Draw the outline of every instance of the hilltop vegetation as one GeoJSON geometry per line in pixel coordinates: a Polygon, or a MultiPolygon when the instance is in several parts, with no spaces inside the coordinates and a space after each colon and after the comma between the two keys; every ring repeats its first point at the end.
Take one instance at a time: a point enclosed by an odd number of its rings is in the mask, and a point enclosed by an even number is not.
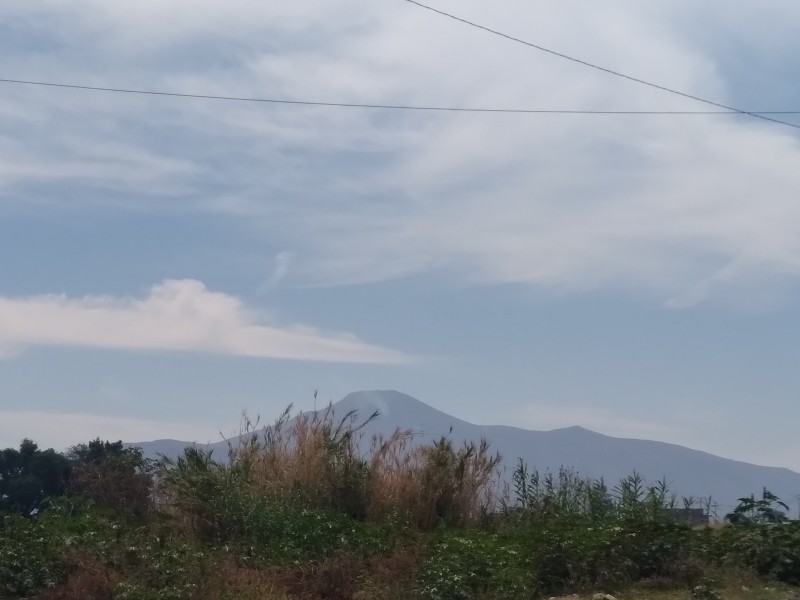
{"type": "Polygon", "coordinates": [[[411,445],[410,433],[399,431],[385,438],[363,439],[363,423],[355,413],[334,421],[332,413],[290,417],[288,410],[262,434],[246,422],[244,443],[231,445],[226,462],[192,447],[176,460],[147,461],[138,450],[98,440],[74,447],[64,455],[39,448],[29,440],[0,454],[0,597],[48,600],[93,599],[136,600],[287,599],[396,599],[449,600],[534,598],[574,593],[677,594],[686,599],[712,600],[735,589],[737,599],[753,590],[800,584],[800,524],[783,520],[775,497],[743,498],[735,525],[694,528],[669,516],[674,502],[665,483],[649,484],[635,474],[610,487],[600,480],[586,480],[568,471],[540,474],[520,461],[514,472],[514,489],[498,487],[500,459],[485,442],[458,446],[445,437],[425,446],[411,445]]]}

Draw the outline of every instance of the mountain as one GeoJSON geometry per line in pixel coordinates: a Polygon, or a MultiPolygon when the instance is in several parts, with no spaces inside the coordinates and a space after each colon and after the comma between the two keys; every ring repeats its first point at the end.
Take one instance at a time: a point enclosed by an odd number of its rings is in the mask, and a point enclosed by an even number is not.
{"type": "MultiPolygon", "coordinates": [[[[519,457],[540,471],[556,471],[562,466],[571,468],[583,475],[595,478],[603,477],[610,486],[635,471],[641,474],[651,483],[664,477],[670,484],[670,489],[679,496],[712,497],[719,506],[719,514],[729,512],[740,497],[754,493],[758,496],[764,486],[788,503],[800,493],[800,474],[788,469],[755,465],[723,458],[674,444],[636,439],[615,438],[576,426],[548,431],[533,431],[504,425],[488,426],[471,424],[440,411],[408,395],[395,391],[362,391],[352,393],[333,405],[334,418],[340,418],[354,410],[363,420],[377,410],[380,414],[363,429],[363,436],[369,440],[373,434],[389,435],[398,427],[415,431],[417,443],[429,442],[445,435],[457,442],[486,438],[503,457],[505,468],[504,476],[508,481],[519,457]]],[[[131,444],[142,448],[146,456],[154,457],[158,454],[175,457],[190,443],[173,440],[157,441],[131,444]]],[[[197,446],[214,451],[214,455],[224,459],[227,452],[227,442],[197,446]]]]}

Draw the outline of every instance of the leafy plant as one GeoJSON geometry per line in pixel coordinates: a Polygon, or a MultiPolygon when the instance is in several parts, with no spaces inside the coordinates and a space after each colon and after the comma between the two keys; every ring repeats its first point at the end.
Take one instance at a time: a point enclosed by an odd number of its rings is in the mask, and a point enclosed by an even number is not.
{"type": "Polygon", "coordinates": [[[47,587],[51,587],[61,582],[68,573],[68,566],[58,544],[55,544],[51,533],[43,522],[25,519],[17,515],[4,517],[0,526],[0,595],[23,596],[47,587]]]}
{"type": "Polygon", "coordinates": [[[762,491],[762,495],[760,499],[756,500],[755,495],[739,498],[738,503],[733,512],[726,515],[726,520],[732,524],[747,523],[781,523],[787,520],[786,513],[780,510],[788,511],[789,507],[765,487],[762,491]]]}
{"type": "Polygon", "coordinates": [[[529,597],[535,588],[535,584],[529,562],[522,546],[496,534],[476,531],[445,535],[437,540],[430,549],[419,573],[422,597],[432,600],[468,600],[474,598],[500,598],[529,597]]]}

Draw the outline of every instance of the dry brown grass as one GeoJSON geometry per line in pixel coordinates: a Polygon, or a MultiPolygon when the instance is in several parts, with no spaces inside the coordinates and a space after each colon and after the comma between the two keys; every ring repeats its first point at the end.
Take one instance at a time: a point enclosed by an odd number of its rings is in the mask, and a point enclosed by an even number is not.
{"type": "Polygon", "coordinates": [[[405,600],[409,600],[413,597],[414,587],[414,576],[418,567],[420,558],[418,549],[405,548],[397,550],[390,555],[365,558],[346,554],[332,557],[321,563],[272,569],[273,576],[294,600],[373,600],[401,598],[405,600]]]}
{"type": "Polygon", "coordinates": [[[194,600],[289,600],[290,596],[285,592],[272,574],[265,571],[241,566],[232,561],[225,561],[216,565],[208,580],[200,592],[194,596],[194,600]]]}
{"type": "Polygon", "coordinates": [[[441,521],[454,526],[476,525],[484,508],[494,505],[498,477],[499,455],[491,453],[487,442],[483,439],[479,444],[467,443],[457,449],[449,439],[443,438],[429,445],[411,447],[412,437],[404,432],[397,432],[387,440],[375,440],[370,457],[371,479],[369,513],[371,517],[376,518],[398,510],[411,516],[416,525],[424,529],[429,529],[441,521]]]}
{"type": "MultiPolygon", "coordinates": [[[[218,563],[205,575],[196,592],[191,595],[191,600],[290,600],[291,598],[276,580],[274,574],[267,571],[248,568],[237,565],[234,561],[223,561],[218,563]]],[[[36,595],[32,600],[114,600],[116,585],[124,579],[119,573],[87,556],[82,556],[74,571],[65,583],[36,595]]]]}
{"type": "Polygon", "coordinates": [[[477,523],[484,508],[492,505],[499,476],[500,455],[492,453],[486,440],[456,447],[451,440],[443,438],[429,445],[415,444],[411,432],[399,429],[387,438],[377,437],[365,440],[364,427],[377,416],[377,412],[362,420],[352,411],[337,419],[330,405],[327,410],[316,413],[302,413],[293,417],[289,407],[272,426],[258,433],[258,421],[243,420],[241,444],[229,446],[230,463],[247,474],[247,482],[259,493],[276,500],[295,501],[339,511],[359,519],[376,519],[395,513],[404,515],[421,528],[430,528],[441,522],[458,527],[477,523]]]}

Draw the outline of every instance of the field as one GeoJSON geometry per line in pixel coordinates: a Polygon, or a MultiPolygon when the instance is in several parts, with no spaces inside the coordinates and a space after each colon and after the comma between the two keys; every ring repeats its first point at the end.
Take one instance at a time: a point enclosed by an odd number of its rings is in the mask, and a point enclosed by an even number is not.
{"type": "Polygon", "coordinates": [[[72,448],[65,456],[28,442],[0,454],[0,598],[152,600],[256,599],[261,600],[363,599],[490,600],[610,594],[621,600],[779,600],[797,596],[794,586],[800,583],[800,524],[783,519],[780,500],[765,490],[761,496],[742,497],[735,524],[695,527],[671,519],[669,509],[684,506],[661,482],[648,483],[635,473],[615,484],[580,478],[568,470],[543,474],[518,462],[511,490],[499,486],[500,459],[485,441],[460,446],[445,437],[427,446],[412,446],[409,432],[399,431],[387,439],[365,439],[359,434],[366,419],[353,414],[335,422],[331,415],[292,417],[288,410],[266,431],[244,422],[242,445],[232,445],[225,463],[194,449],[174,461],[147,462],[137,450],[98,440],[72,448]]]}

